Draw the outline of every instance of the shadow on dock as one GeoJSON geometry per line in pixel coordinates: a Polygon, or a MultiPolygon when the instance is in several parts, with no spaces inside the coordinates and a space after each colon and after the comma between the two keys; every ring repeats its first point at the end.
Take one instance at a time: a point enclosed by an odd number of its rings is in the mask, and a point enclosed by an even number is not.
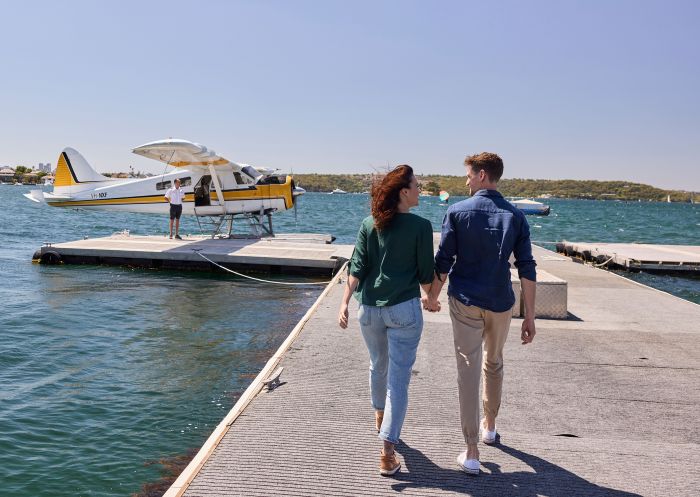
{"type": "Polygon", "coordinates": [[[405,468],[393,478],[398,481],[390,487],[399,494],[407,489],[430,488],[460,493],[476,497],[490,497],[496,495],[567,497],[578,495],[590,497],[642,497],[637,494],[596,485],[563,468],[541,458],[500,443],[493,447],[531,467],[533,471],[502,472],[499,464],[482,461],[482,467],[487,468],[477,477],[470,477],[458,469],[446,469],[435,464],[420,451],[400,442],[396,447],[397,452],[403,457],[405,468]]]}

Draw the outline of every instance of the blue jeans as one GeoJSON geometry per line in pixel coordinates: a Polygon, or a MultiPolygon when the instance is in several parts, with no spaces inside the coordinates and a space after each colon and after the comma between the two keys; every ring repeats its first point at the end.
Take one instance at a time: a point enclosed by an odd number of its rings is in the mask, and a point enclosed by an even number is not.
{"type": "Polygon", "coordinates": [[[406,413],[408,400],[408,388],[423,327],[423,317],[419,297],[391,306],[379,307],[361,304],[358,313],[358,318],[364,339],[368,349],[370,358],[369,378],[372,406],[377,410],[384,410],[384,416],[379,435],[381,439],[395,444],[399,442],[400,433],[406,413]]]}

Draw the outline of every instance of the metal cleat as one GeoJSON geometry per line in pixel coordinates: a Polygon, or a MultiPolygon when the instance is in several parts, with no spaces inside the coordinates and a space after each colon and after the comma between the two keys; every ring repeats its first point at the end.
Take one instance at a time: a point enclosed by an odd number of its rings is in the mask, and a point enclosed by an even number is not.
{"type": "Polygon", "coordinates": [[[268,391],[271,391],[281,385],[280,378],[282,373],[284,369],[283,367],[278,367],[267,379],[263,381],[263,385],[266,386],[268,391]]]}

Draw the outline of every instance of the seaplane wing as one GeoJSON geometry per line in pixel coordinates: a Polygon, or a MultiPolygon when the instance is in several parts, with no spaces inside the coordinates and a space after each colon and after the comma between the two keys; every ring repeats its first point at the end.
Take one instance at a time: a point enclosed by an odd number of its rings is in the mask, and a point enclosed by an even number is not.
{"type": "Polygon", "coordinates": [[[200,166],[221,166],[230,164],[230,161],[216,154],[213,150],[209,150],[206,146],[185,140],[177,139],[169,139],[150,142],[137,147],[133,149],[133,153],[162,162],[175,167],[200,166]]]}

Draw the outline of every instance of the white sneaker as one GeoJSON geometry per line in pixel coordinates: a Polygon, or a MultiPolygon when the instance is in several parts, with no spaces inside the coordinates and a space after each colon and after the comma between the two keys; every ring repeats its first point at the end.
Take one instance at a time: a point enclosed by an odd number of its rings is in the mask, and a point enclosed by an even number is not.
{"type": "Polygon", "coordinates": [[[478,459],[467,459],[467,451],[465,450],[458,456],[457,461],[461,470],[468,474],[473,475],[478,475],[480,471],[480,464],[478,459]]]}
{"type": "Polygon", "coordinates": [[[481,438],[483,443],[490,445],[495,444],[497,440],[497,432],[495,426],[493,431],[489,431],[482,422],[481,429],[481,438]]]}

